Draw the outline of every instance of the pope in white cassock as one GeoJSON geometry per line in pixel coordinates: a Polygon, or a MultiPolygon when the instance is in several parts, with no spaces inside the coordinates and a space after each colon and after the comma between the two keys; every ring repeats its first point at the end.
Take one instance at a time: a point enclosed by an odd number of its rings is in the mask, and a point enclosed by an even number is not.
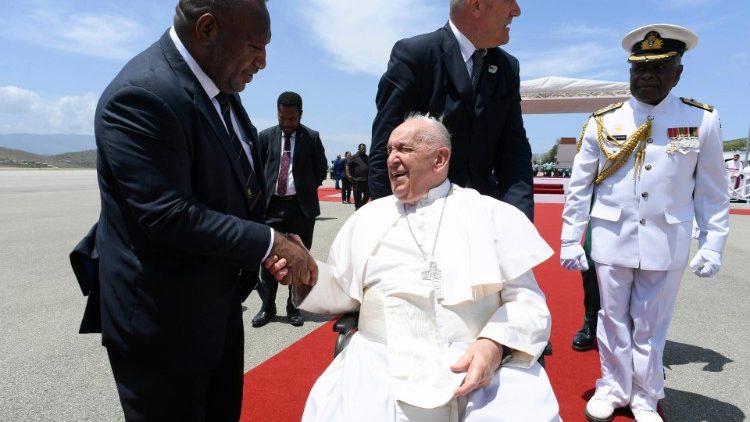
{"type": "Polygon", "coordinates": [[[718,112],[711,107],[690,99],[673,97],[669,92],[678,82],[682,72],[681,55],[697,44],[697,37],[689,30],[673,25],[659,24],[638,28],[627,35],[621,44],[629,52],[631,100],[595,112],[584,129],[579,153],[575,158],[563,215],[561,263],[565,268],[581,271],[588,268],[580,242],[587,224],[591,224],[591,256],[595,264],[600,287],[601,309],[598,314],[597,337],[601,366],[601,378],[596,381],[596,391],[586,407],[585,415],[590,422],[610,422],[615,408],[629,406],[638,422],[662,422],[657,410],[657,401],[664,397],[663,352],[681,278],[689,257],[693,218],[697,223],[699,250],[689,264],[694,273],[701,277],[711,277],[719,270],[728,232],[728,196],[718,112]]]}
{"type": "Polygon", "coordinates": [[[323,422],[454,421],[523,421],[536,422],[559,421],[558,405],[545,371],[537,361],[547,343],[552,322],[544,299],[531,270],[553,253],[524,214],[512,206],[452,184],[447,180],[450,146],[449,133],[438,120],[418,115],[411,117],[393,131],[388,143],[388,168],[393,195],[373,201],[359,210],[345,223],[332,244],[327,264],[319,263],[318,283],[309,291],[294,290],[301,309],[316,313],[337,314],[359,310],[359,330],[316,382],[309,395],[302,420],[323,422]]]}

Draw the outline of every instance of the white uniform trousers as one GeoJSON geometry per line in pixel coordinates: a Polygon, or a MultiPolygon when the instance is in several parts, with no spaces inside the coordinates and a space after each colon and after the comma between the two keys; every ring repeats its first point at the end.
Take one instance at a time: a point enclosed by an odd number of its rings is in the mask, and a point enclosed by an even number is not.
{"type": "Polygon", "coordinates": [[[600,289],[601,309],[598,314],[597,336],[601,365],[601,378],[597,380],[594,397],[604,400],[617,408],[629,405],[634,410],[656,410],[657,401],[664,396],[663,353],[669,324],[671,320],[680,283],[684,270],[652,271],[595,263],[600,289]]]}

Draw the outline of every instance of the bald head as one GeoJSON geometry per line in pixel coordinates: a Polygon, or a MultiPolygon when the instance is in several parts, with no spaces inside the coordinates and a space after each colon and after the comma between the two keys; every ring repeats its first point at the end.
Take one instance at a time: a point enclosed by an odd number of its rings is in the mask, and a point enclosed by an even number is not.
{"type": "Polygon", "coordinates": [[[450,0],[450,18],[462,34],[466,36],[477,49],[491,49],[508,43],[509,39],[510,25],[514,17],[520,16],[521,10],[516,0],[450,0]]]}

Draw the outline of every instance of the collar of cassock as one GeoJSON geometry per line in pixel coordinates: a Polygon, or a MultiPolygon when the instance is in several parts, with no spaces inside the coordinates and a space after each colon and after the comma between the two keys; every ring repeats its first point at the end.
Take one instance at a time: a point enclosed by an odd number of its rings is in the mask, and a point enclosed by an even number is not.
{"type": "MultiPolygon", "coordinates": [[[[446,178],[441,184],[429,190],[426,195],[418,200],[413,204],[406,204],[406,209],[412,209],[426,206],[432,204],[435,200],[446,197],[450,189],[451,185],[450,181],[446,178]]],[[[397,201],[400,203],[402,201],[397,201]]]]}

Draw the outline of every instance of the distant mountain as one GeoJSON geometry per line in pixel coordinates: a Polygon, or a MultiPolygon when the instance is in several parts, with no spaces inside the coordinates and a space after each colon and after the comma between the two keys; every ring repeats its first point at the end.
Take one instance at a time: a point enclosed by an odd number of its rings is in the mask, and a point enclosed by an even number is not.
{"type": "Polygon", "coordinates": [[[0,167],[33,168],[96,168],[96,150],[89,150],[77,152],[54,155],[41,155],[19,150],[0,147],[0,167]]]}
{"type": "Polygon", "coordinates": [[[0,134],[0,147],[30,152],[35,154],[44,155],[50,155],[95,149],[95,139],[93,135],[53,134],[36,135],[34,134],[0,134]]]}

